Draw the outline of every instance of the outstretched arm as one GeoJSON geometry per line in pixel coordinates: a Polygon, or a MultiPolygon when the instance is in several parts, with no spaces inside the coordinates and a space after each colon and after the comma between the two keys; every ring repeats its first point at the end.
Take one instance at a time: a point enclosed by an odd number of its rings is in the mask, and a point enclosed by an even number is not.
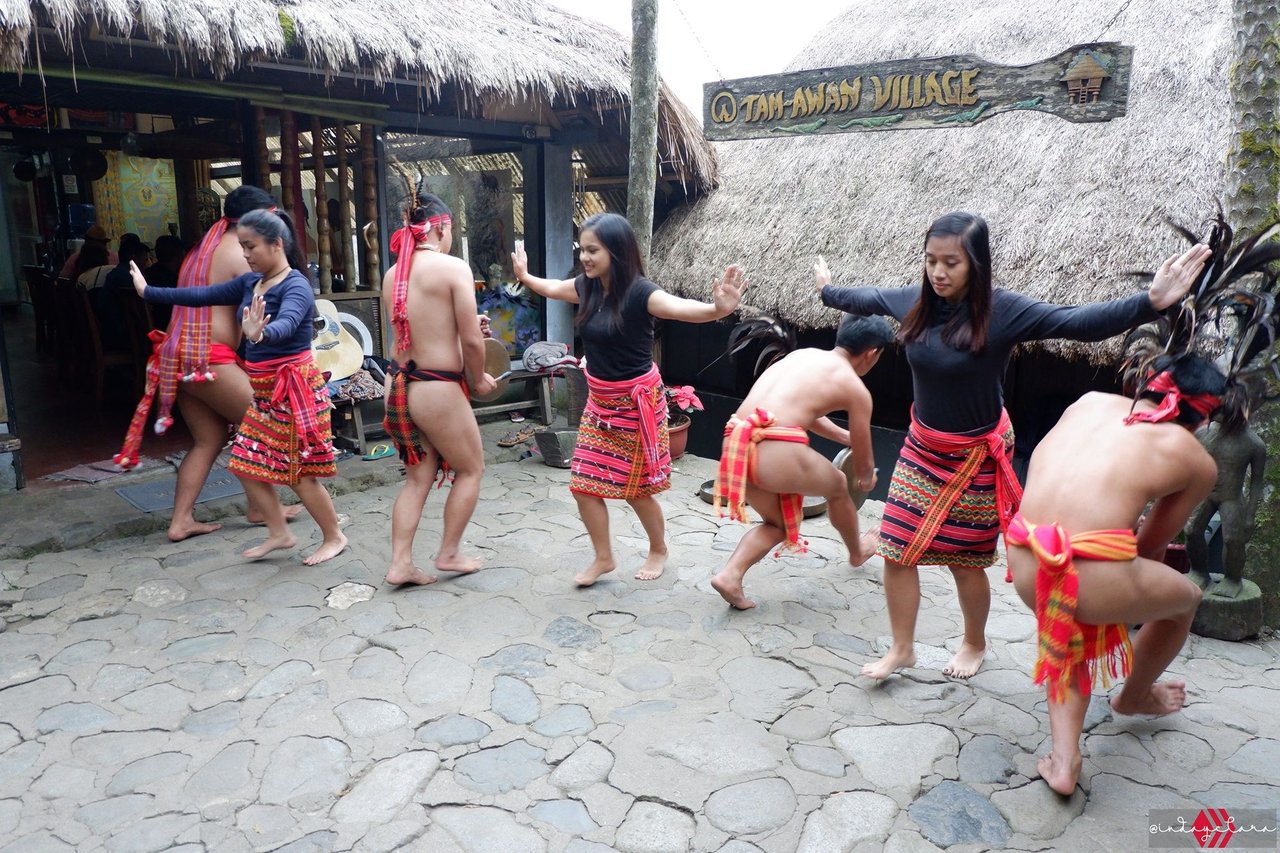
{"type": "Polygon", "coordinates": [[[733,264],[726,268],[724,276],[712,284],[713,302],[707,303],[675,296],[659,289],[650,294],[647,306],[650,314],[660,319],[673,320],[694,323],[710,322],[727,316],[736,310],[747,287],[746,277],[737,265],[733,264]]]}
{"type": "Polygon", "coordinates": [[[528,271],[528,260],[523,241],[516,241],[515,251],[511,255],[514,273],[518,282],[543,297],[565,301],[576,305],[579,301],[573,279],[565,280],[546,279],[531,275],[528,271]]]}
{"type": "Polygon", "coordinates": [[[823,304],[859,316],[891,316],[900,321],[905,317],[919,295],[919,290],[914,288],[842,287],[831,284],[831,273],[824,259],[820,255],[814,266],[814,280],[816,290],[823,304]]]}
{"type": "Polygon", "coordinates": [[[135,262],[130,261],[130,274],[136,293],[146,301],[162,304],[190,306],[229,305],[239,305],[243,296],[243,276],[218,284],[201,287],[171,288],[163,287],[149,287],[135,262]]]}

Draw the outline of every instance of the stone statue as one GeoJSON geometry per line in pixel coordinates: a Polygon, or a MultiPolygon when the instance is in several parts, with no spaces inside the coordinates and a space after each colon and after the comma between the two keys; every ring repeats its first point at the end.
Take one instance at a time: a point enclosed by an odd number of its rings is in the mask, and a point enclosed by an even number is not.
{"type": "Polygon", "coordinates": [[[1211,495],[1193,512],[1185,527],[1187,554],[1191,568],[1189,577],[1203,589],[1209,585],[1208,552],[1204,534],[1215,511],[1220,516],[1223,539],[1223,579],[1206,591],[1209,596],[1234,600],[1242,594],[1246,546],[1253,534],[1255,515],[1262,496],[1266,451],[1265,443],[1246,425],[1234,431],[1227,430],[1216,420],[1202,434],[1201,441],[1218,464],[1218,477],[1211,495]],[[1245,488],[1246,474],[1249,480],[1247,494],[1245,488]]]}

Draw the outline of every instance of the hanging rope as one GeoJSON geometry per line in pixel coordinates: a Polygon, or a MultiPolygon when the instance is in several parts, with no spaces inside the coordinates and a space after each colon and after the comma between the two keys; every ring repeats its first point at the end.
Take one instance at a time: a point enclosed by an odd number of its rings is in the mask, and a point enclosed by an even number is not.
{"type": "Polygon", "coordinates": [[[671,0],[671,1],[685,22],[685,26],[717,75],[719,82],[725,81],[725,76],[705,47],[694,28],[690,20],[682,8],[677,0],[671,0]]]}
{"type": "Polygon", "coordinates": [[[1121,4],[1119,9],[1106,22],[1102,27],[1098,34],[1094,37],[1093,41],[1100,41],[1106,32],[1127,9],[1132,0],[1125,0],[1121,4]]]}

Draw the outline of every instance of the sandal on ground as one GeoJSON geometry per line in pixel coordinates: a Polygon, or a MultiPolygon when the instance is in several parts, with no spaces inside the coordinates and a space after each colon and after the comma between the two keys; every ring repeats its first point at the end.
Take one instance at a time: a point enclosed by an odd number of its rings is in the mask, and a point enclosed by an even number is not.
{"type": "Polygon", "coordinates": [[[520,429],[505,435],[497,441],[498,446],[506,448],[511,447],[531,439],[538,428],[533,425],[526,425],[520,429]]]}
{"type": "Polygon", "coordinates": [[[364,461],[373,461],[386,458],[395,455],[395,450],[388,444],[384,443],[380,443],[371,448],[362,458],[364,461]]]}

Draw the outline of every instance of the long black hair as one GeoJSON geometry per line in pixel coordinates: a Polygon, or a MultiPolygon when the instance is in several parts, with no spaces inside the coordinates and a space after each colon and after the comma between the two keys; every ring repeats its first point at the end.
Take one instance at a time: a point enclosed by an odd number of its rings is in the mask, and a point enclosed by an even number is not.
{"type": "Polygon", "coordinates": [[[238,227],[247,228],[269,242],[281,242],[287,261],[292,268],[306,275],[307,271],[306,258],[302,255],[295,238],[294,224],[290,216],[283,211],[272,211],[264,209],[254,209],[245,213],[239,218],[238,227]]]}
{"type": "MultiPolygon", "coordinates": [[[[982,216],[957,210],[936,219],[926,232],[925,243],[932,237],[958,237],[969,261],[968,287],[965,299],[968,311],[958,311],[943,329],[941,336],[943,343],[955,349],[978,353],[985,349],[991,313],[992,293],[991,257],[988,226],[982,216]]],[[[904,319],[898,335],[902,343],[910,343],[925,335],[943,299],[934,292],[926,268],[922,278],[920,297],[904,319]]]]}
{"type": "Polygon", "coordinates": [[[634,282],[645,274],[635,233],[626,218],[614,213],[600,213],[590,217],[580,226],[579,237],[580,242],[584,232],[591,231],[610,255],[611,288],[606,296],[602,287],[588,287],[583,301],[578,310],[575,326],[580,328],[595,314],[600,302],[610,309],[610,322],[613,329],[620,329],[622,324],[622,309],[629,289],[634,282]]]}

